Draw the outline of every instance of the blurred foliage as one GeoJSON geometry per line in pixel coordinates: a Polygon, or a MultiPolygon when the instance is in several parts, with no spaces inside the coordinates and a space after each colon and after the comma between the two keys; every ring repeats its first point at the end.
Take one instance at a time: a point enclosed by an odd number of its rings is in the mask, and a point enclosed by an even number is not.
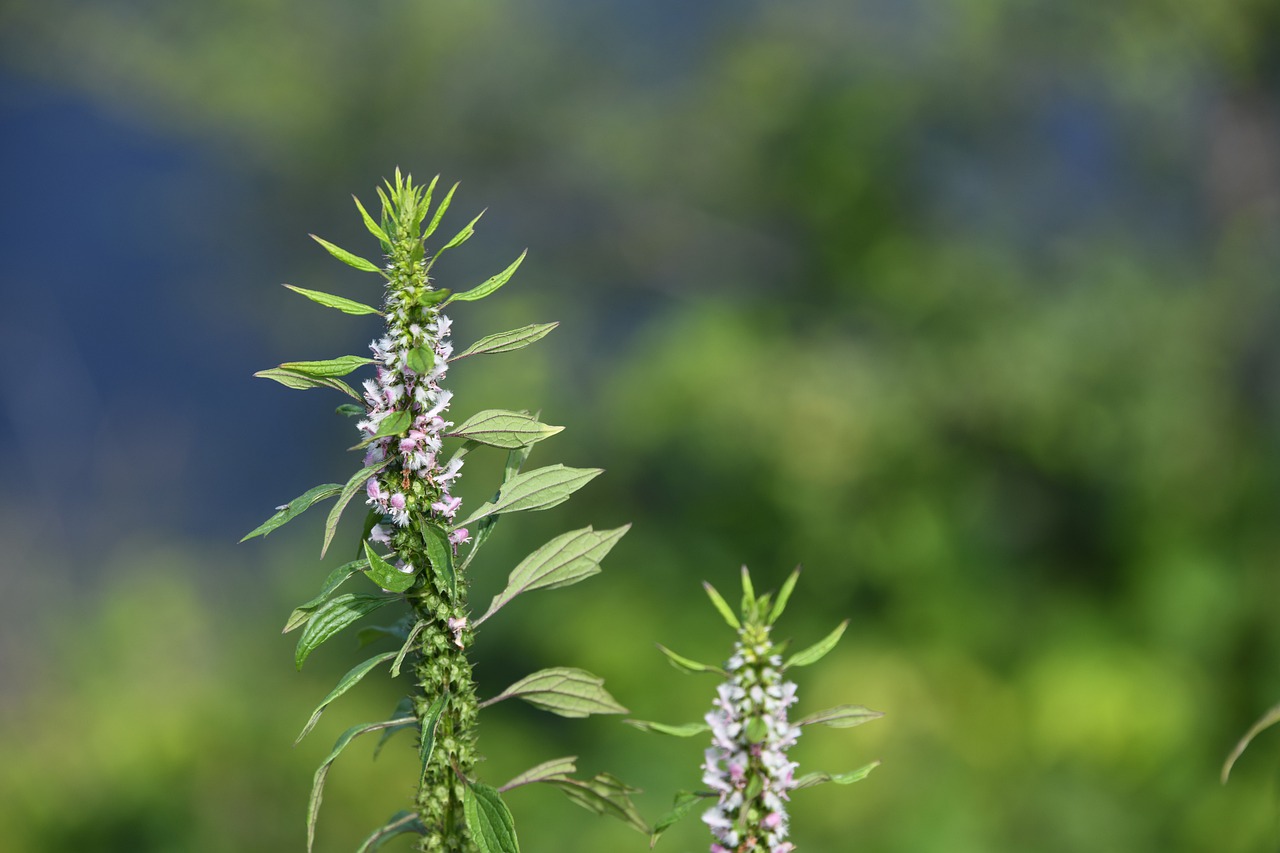
{"type": "MultiPolygon", "coordinates": [[[[643,4],[240,2],[183,4],[12,0],[0,12],[0,41],[7,66],[82,92],[139,123],[218,150],[261,185],[248,217],[342,237],[347,192],[362,193],[393,166],[463,178],[492,209],[477,243],[534,250],[505,298],[512,322],[477,329],[459,308],[458,342],[530,321],[563,321],[528,363],[493,362],[456,372],[458,402],[533,405],[566,430],[566,462],[609,468],[582,498],[600,526],[635,521],[598,580],[510,607],[480,638],[482,689],[536,666],[576,665],[604,674],[613,693],[641,719],[694,720],[709,707],[711,684],[672,672],[650,641],[705,660],[728,653],[697,581],[730,587],[742,561],[767,589],[801,561],[807,573],[778,632],[809,644],[846,614],[855,620],[840,648],[801,680],[800,713],[851,700],[888,714],[854,733],[807,733],[796,749],[803,769],[837,769],[880,757],[885,763],[867,782],[797,794],[793,817],[800,849],[906,851],[1248,851],[1277,844],[1276,738],[1263,735],[1220,788],[1216,772],[1235,739],[1280,695],[1280,529],[1274,519],[1280,496],[1280,4],[1266,0],[1202,3],[850,2],[643,4]]],[[[3,718],[0,831],[17,851],[265,849],[299,844],[311,766],[345,725],[386,713],[354,693],[328,712],[309,747],[288,750],[294,730],[355,653],[293,678],[287,640],[269,650],[277,621],[322,578],[303,521],[266,558],[234,552],[257,576],[221,571],[189,550],[105,570],[102,592],[46,611],[53,650],[3,718]]],[[[659,742],[605,721],[573,733],[533,712],[499,706],[481,733],[492,782],[541,759],[576,753],[645,786],[647,814],[663,811],[673,790],[697,784],[698,745],[659,742]]],[[[331,776],[320,849],[343,850],[407,798],[405,759],[392,747],[372,769],[345,755],[331,776]]],[[[644,841],[537,790],[510,798],[527,850],[639,850],[644,841]]],[[[506,524],[472,599],[487,603],[515,559],[555,531],[534,516],[506,524]]],[[[286,336],[285,305],[261,279],[233,283],[226,292],[286,336]]],[[[690,822],[663,839],[666,850],[705,849],[703,827],[690,822]]],[[[245,495],[265,508],[297,492],[245,495]]],[[[338,352],[346,331],[319,326],[338,352]]]]}

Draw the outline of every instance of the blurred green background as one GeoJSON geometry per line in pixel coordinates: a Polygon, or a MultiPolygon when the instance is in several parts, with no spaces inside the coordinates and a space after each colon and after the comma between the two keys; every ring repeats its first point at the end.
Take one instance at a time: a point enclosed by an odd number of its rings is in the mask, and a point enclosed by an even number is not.
{"type": "MultiPolygon", "coordinates": [[[[1217,771],[1236,738],[1280,696],[1280,283],[1280,5],[1273,0],[1058,2],[1020,0],[574,3],[561,0],[91,2],[11,0],[0,6],[0,352],[4,357],[0,435],[0,839],[13,852],[300,850],[310,773],[346,726],[386,715],[399,691],[376,677],[335,703],[307,742],[289,747],[311,708],[360,654],[349,637],[322,648],[299,676],[279,625],[346,552],[317,564],[321,514],[305,516],[266,540],[234,544],[282,501],[353,471],[350,424],[329,414],[338,401],[250,378],[277,362],[360,352],[376,327],[296,299],[279,281],[371,299],[366,279],[327,258],[305,235],[313,231],[363,254],[373,251],[351,204],[395,168],[462,183],[449,226],[488,208],[475,239],[436,268],[442,286],[468,287],[531,249],[520,275],[494,299],[455,310],[457,342],[530,322],[562,321],[529,355],[463,362],[451,374],[457,416],[489,406],[536,409],[567,432],[536,450],[533,462],[604,466],[608,473],[563,508],[506,521],[476,569],[472,601],[485,604],[519,557],[562,529],[635,523],[598,578],[564,591],[522,597],[481,633],[477,677],[488,694],[535,668],[569,664],[597,671],[637,717],[675,722],[700,717],[714,685],[670,669],[652,643],[704,660],[725,657],[731,638],[699,592],[704,578],[731,593],[743,562],[766,589],[806,566],[781,634],[808,645],[848,615],[853,627],[822,665],[797,671],[803,713],[841,702],[865,703],[888,716],[862,729],[807,731],[796,750],[803,769],[847,770],[878,757],[885,763],[867,782],[798,793],[794,837],[804,851],[1262,851],[1280,846],[1279,738],[1264,735],[1221,787],[1217,771]]],[[[656,817],[677,788],[697,786],[701,744],[642,735],[607,717],[571,723],[506,703],[484,713],[488,782],[565,753],[642,785],[641,810],[656,817]]],[[[345,851],[411,797],[414,752],[404,734],[374,763],[358,743],[334,767],[320,821],[318,850],[345,851]]],[[[510,796],[525,850],[645,850],[645,840],[544,790],[510,796]]],[[[705,828],[692,819],[660,842],[667,851],[706,850],[705,828]]],[[[480,463],[467,469],[472,502],[494,483],[480,463]]]]}

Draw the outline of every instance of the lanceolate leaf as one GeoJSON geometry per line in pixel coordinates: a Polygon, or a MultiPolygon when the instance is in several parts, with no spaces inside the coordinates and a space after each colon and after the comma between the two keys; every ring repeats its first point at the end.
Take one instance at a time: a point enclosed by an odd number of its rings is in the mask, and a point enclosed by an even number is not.
{"type": "Polygon", "coordinates": [[[438,258],[443,252],[456,247],[467,241],[474,233],[474,225],[483,216],[484,212],[483,210],[460,231],[437,251],[435,257],[438,258]]]}
{"type": "Polygon", "coordinates": [[[663,653],[674,667],[686,673],[713,673],[723,676],[727,675],[721,667],[701,663],[680,655],[660,644],[657,644],[658,649],[663,653]]]}
{"type": "Polygon", "coordinates": [[[736,630],[740,628],[740,622],[727,603],[714,587],[708,583],[704,581],[703,586],[713,605],[730,627],[736,630]]]}
{"type": "Polygon", "coordinates": [[[527,784],[538,782],[545,782],[568,778],[576,769],[576,755],[549,760],[519,774],[498,789],[502,792],[527,784]]]}
{"type": "Polygon", "coordinates": [[[345,731],[338,739],[332,751],[314,774],[313,783],[308,809],[307,830],[307,848],[310,853],[314,844],[315,825],[322,799],[323,789],[328,772],[332,764],[350,742],[360,735],[402,724],[406,721],[400,718],[388,721],[354,726],[345,731]]]}
{"type": "Polygon", "coordinates": [[[658,839],[665,831],[688,815],[694,812],[702,801],[712,796],[712,794],[681,791],[675,795],[673,809],[657,821],[652,828],[650,843],[651,848],[655,845],[658,839]]]}
{"type": "Polygon", "coordinates": [[[390,249],[390,241],[388,236],[384,230],[376,223],[357,197],[353,195],[353,199],[361,215],[363,221],[368,231],[380,241],[386,249],[390,249]]]}
{"type": "Polygon", "coordinates": [[[266,535],[299,515],[315,503],[333,496],[339,493],[342,487],[338,484],[324,484],[311,489],[279,508],[276,513],[240,540],[242,542],[260,535],[266,535]]]}
{"type": "Polygon", "coordinates": [[[445,434],[477,442],[485,445],[507,449],[528,446],[563,431],[563,427],[543,424],[526,412],[495,410],[483,410],[467,420],[462,424],[445,434]]]}
{"type": "Polygon", "coordinates": [[[849,624],[850,620],[846,619],[824,639],[813,645],[791,656],[784,664],[784,669],[790,667],[811,665],[819,660],[835,647],[849,624]]]}
{"type": "Polygon", "coordinates": [[[472,836],[483,853],[520,853],[512,816],[498,790],[479,782],[470,782],[464,788],[463,801],[464,815],[472,836]]]}
{"type": "Polygon", "coordinates": [[[474,622],[477,626],[519,594],[538,589],[551,589],[570,585],[600,572],[599,564],[617,542],[629,530],[630,524],[613,530],[595,531],[590,527],[563,534],[553,539],[523,560],[511,573],[506,588],[493,599],[486,613],[474,622]]]}
{"type": "Polygon", "coordinates": [[[472,355],[505,353],[523,348],[541,339],[559,324],[555,322],[529,325],[521,328],[484,337],[450,359],[455,361],[472,355]]]}
{"type": "Polygon", "coordinates": [[[345,564],[334,569],[326,579],[319,594],[312,599],[295,608],[288,619],[282,633],[287,633],[299,627],[307,622],[318,607],[345,581],[362,570],[366,567],[366,561],[360,559],[345,564]]]}
{"type": "Polygon", "coordinates": [[[284,284],[285,287],[308,298],[313,301],[324,306],[336,309],[350,315],[381,314],[376,308],[348,299],[334,295],[284,284]]]}
{"type": "Polygon", "coordinates": [[[357,849],[357,853],[371,853],[380,849],[386,841],[398,835],[411,832],[419,834],[425,834],[427,830],[415,813],[402,810],[394,815],[382,826],[366,837],[361,846],[357,849]]]}
{"type": "Polygon", "coordinates": [[[357,256],[313,234],[312,238],[326,249],[332,256],[354,268],[363,271],[381,273],[382,271],[378,266],[367,260],[357,256]]]}
{"type": "Polygon", "coordinates": [[[814,724],[821,724],[836,728],[843,728],[856,726],[883,716],[883,712],[875,711],[860,705],[842,705],[811,714],[799,720],[795,724],[799,726],[814,724]]]}
{"type": "Polygon", "coordinates": [[[253,373],[255,377],[272,379],[287,387],[304,390],[309,388],[324,387],[340,391],[362,402],[362,397],[343,381],[333,377],[315,377],[281,368],[272,368],[253,373]]]}
{"type": "Polygon", "coordinates": [[[301,732],[295,740],[295,745],[301,741],[313,728],[320,718],[326,707],[356,684],[370,671],[379,664],[395,656],[396,652],[390,652],[373,657],[355,666],[344,675],[337,684],[316,708],[301,732]]]}
{"type": "Polygon", "coordinates": [[[452,545],[449,541],[447,532],[436,525],[429,523],[423,523],[421,531],[426,544],[428,557],[431,563],[432,572],[440,584],[447,590],[452,598],[457,598],[457,581],[453,561],[452,545]]]}
{"type": "Polygon", "coordinates": [[[864,779],[881,763],[877,760],[856,770],[845,773],[830,774],[825,772],[814,772],[805,775],[796,780],[795,789],[803,789],[830,782],[838,784],[850,784],[864,779]]]}
{"type": "Polygon", "coordinates": [[[416,572],[403,572],[374,552],[366,540],[364,544],[364,549],[369,565],[366,575],[378,586],[390,592],[401,593],[412,587],[416,579],[416,572]]]}
{"type": "Polygon", "coordinates": [[[1263,731],[1280,722],[1280,705],[1275,705],[1262,718],[1257,721],[1237,744],[1224,764],[1221,775],[1222,783],[1226,783],[1229,777],[1230,772],[1234,764],[1252,741],[1263,731]]]}
{"type": "Polygon", "coordinates": [[[797,582],[802,568],[798,565],[789,576],[779,591],[775,602],[769,615],[767,622],[771,625],[781,616],[787,604],[797,582]]]}
{"type": "Polygon", "coordinates": [[[498,696],[481,703],[482,708],[507,698],[518,697],[541,709],[566,717],[584,717],[590,714],[627,713],[627,709],[616,702],[603,686],[604,680],[584,670],[573,668],[552,668],[536,672],[511,685],[498,696]]]}
{"type": "Polygon", "coordinates": [[[427,626],[427,622],[423,620],[419,620],[409,632],[396,656],[391,668],[391,673],[392,677],[398,677],[401,667],[406,656],[418,635],[427,626]]]}
{"type": "Polygon", "coordinates": [[[357,491],[365,485],[366,481],[377,473],[388,464],[390,460],[385,460],[362,469],[354,474],[344,486],[338,500],[332,508],[326,521],[324,541],[322,546],[321,557],[325,554],[336,532],[337,525],[346,506],[357,491]]]}
{"type": "Polygon", "coordinates": [[[476,287],[461,293],[455,293],[449,301],[474,301],[490,295],[506,283],[512,276],[527,255],[527,249],[505,270],[491,277],[476,287]]]}
{"type": "Polygon", "coordinates": [[[396,598],[354,594],[344,594],[335,597],[327,602],[312,616],[299,640],[295,655],[296,666],[300,670],[305,660],[312,651],[344,628],[366,615],[396,600],[396,598]]]}
{"type": "Polygon", "coordinates": [[[465,521],[455,526],[465,527],[488,516],[504,513],[531,510],[544,510],[564,502],[575,492],[601,473],[602,469],[584,469],[572,468],[557,464],[517,475],[502,486],[496,501],[484,504],[465,521]]]}
{"type": "Polygon", "coordinates": [[[365,357],[350,355],[335,359],[316,361],[287,362],[278,366],[283,369],[317,378],[325,378],[341,376],[345,376],[364,365],[372,363],[372,359],[365,357]]]}
{"type": "Polygon", "coordinates": [[[446,691],[437,697],[431,704],[422,720],[419,745],[420,770],[419,789],[423,785],[434,748],[436,731],[441,715],[449,700],[449,693],[446,691]]]}
{"type": "MultiPolygon", "coordinates": [[[[430,223],[423,233],[424,240],[435,231],[448,208],[458,185],[455,183],[438,206],[430,223]]],[[[439,175],[432,179],[424,199],[423,206],[424,213],[429,206],[432,191],[438,180],[439,175]]]]}
{"type": "Polygon", "coordinates": [[[561,790],[575,803],[597,814],[615,817],[646,835],[652,831],[636,809],[630,798],[630,794],[639,792],[610,774],[602,773],[585,782],[575,779],[549,779],[550,783],[561,790]]]}
{"type": "Polygon", "coordinates": [[[642,731],[664,734],[677,737],[691,737],[705,733],[710,730],[710,726],[704,722],[698,722],[675,725],[671,725],[648,721],[627,719],[624,722],[642,731]]]}

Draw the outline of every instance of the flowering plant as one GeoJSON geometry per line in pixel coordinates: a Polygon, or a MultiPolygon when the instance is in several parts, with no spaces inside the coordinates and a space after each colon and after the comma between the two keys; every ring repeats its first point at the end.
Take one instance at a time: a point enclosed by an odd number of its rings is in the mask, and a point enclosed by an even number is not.
{"type": "Polygon", "coordinates": [[[308,850],[312,845],[325,780],[332,763],[355,737],[381,731],[381,743],[400,730],[414,730],[421,766],[413,808],[398,812],[366,839],[360,850],[374,850],[395,834],[418,833],[421,850],[449,853],[516,853],[519,843],[502,793],[533,781],[553,784],[589,810],[615,816],[648,833],[630,800],[633,790],[606,772],[588,780],[575,778],[573,757],[544,762],[496,788],[477,779],[476,728],[480,709],[516,697],[566,718],[626,712],[591,672],[563,667],[538,671],[480,702],[467,653],[479,627],[516,596],[528,591],[568,586],[600,572],[601,561],[630,527],[575,530],[555,537],[520,562],[483,614],[474,618],[467,599],[469,569],[501,516],[556,507],[602,472],[557,465],[522,471],[533,445],[562,431],[527,412],[490,409],[478,412],[457,424],[449,419],[454,393],[444,385],[450,366],[465,358],[520,350],[547,335],[557,324],[536,324],[487,336],[455,354],[445,307],[489,297],[511,278],[525,256],[474,288],[459,293],[435,286],[429,273],[439,255],[467,241],[479,216],[429,256],[424,242],[435,232],[453,197],[453,188],[431,213],[434,180],[424,188],[397,172],[378,192],[383,207],[378,221],[355,199],[364,224],[381,245],[387,261],[383,267],[312,235],[330,254],[347,265],[386,280],[381,309],[331,294],[285,285],[315,303],[353,315],[382,315],[385,333],[370,345],[371,357],[351,355],[329,360],[288,362],[256,374],[293,388],[329,387],[354,399],[337,411],[356,418],[364,464],[345,484],[321,484],[284,505],[244,539],[270,533],[321,500],[337,498],[325,524],[321,556],[329,549],[344,509],[360,493],[369,507],[354,559],[331,571],[317,595],[294,610],[283,630],[302,629],[294,660],[299,670],[313,650],[359,619],[384,608],[398,607],[403,614],[389,625],[363,629],[362,639],[393,640],[393,647],[354,666],[322,700],[298,737],[306,736],[328,706],[376,668],[388,665],[393,678],[408,664],[416,682],[388,719],[347,728],[315,775],[307,819],[308,850]],[[465,515],[453,490],[469,453],[484,446],[508,451],[503,479],[494,497],[465,515]],[[358,393],[341,378],[367,365],[375,371],[358,393]],[[355,575],[363,575],[378,591],[337,593],[355,575]]]}
{"type": "Polygon", "coordinates": [[[747,568],[742,568],[742,603],[737,616],[711,584],[703,585],[715,608],[738,636],[731,654],[723,667],[699,663],[659,645],[661,651],[676,668],[687,673],[715,673],[724,679],[703,722],[675,725],[636,720],[625,721],[644,731],[686,737],[711,733],[711,746],[705,750],[702,781],[708,790],[677,793],[673,810],[654,824],[651,840],[654,844],[665,830],[698,808],[704,800],[716,800],[701,816],[714,838],[710,853],[788,853],[796,848],[790,840],[786,804],[792,792],[827,782],[848,784],[865,778],[880,762],[876,760],[852,772],[834,774],[815,772],[796,778],[797,763],[786,756],[806,725],[819,724],[842,728],[858,725],[883,715],[859,705],[843,705],[810,714],[792,723],[787,712],[797,699],[797,685],[786,678],[789,669],[813,664],[834,648],[849,623],[847,619],[820,642],[783,659],[784,644],[775,643],[769,636],[773,625],[782,613],[798,579],[799,567],[790,575],[774,599],[767,593],[756,597],[747,568]]]}

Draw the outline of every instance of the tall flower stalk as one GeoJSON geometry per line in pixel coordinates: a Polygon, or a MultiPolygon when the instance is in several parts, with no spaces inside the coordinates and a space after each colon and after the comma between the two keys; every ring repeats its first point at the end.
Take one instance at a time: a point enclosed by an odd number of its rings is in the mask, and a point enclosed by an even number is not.
{"type": "Polygon", "coordinates": [[[360,850],[373,850],[395,834],[420,834],[419,850],[437,853],[517,853],[514,824],[501,794],[536,781],[560,787],[576,802],[596,812],[620,817],[642,832],[650,831],[631,804],[632,789],[605,772],[587,780],[575,778],[573,758],[551,759],[496,788],[477,779],[476,733],[480,709],[509,698],[521,698],[546,711],[569,717],[625,712],[591,672],[563,667],[534,672],[487,700],[479,700],[468,655],[479,627],[519,593],[565,586],[599,573],[601,560],[630,527],[596,531],[589,527],[559,535],[524,559],[510,573],[507,585],[480,617],[473,617],[467,594],[470,565],[502,516],[558,506],[602,471],[557,465],[522,471],[533,445],[562,431],[525,412],[492,409],[477,412],[457,425],[452,419],[453,392],[445,385],[450,366],[462,358],[520,350],[550,333],[556,323],[536,324],[487,336],[455,355],[446,307],[491,296],[511,278],[525,256],[474,288],[458,293],[435,286],[429,272],[440,254],[468,240],[477,217],[430,256],[425,247],[452,201],[453,188],[432,212],[434,180],[424,188],[398,172],[378,192],[383,211],[377,221],[355,200],[364,224],[382,246],[386,262],[381,266],[315,237],[331,255],[358,270],[379,275],[386,281],[381,308],[330,294],[285,285],[316,303],[354,315],[380,314],[385,320],[384,332],[369,345],[371,355],[286,363],[257,374],[293,388],[323,387],[345,393],[358,402],[339,405],[338,412],[356,417],[364,465],[344,484],[319,485],[281,507],[245,539],[271,532],[322,499],[337,498],[325,524],[322,557],[332,542],[343,510],[360,493],[368,508],[355,559],[332,570],[317,596],[293,611],[284,630],[302,629],[294,660],[299,668],[312,651],[343,629],[383,607],[398,606],[404,613],[392,624],[364,629],[363,636],[399,644],[353,667],[312,713],[298,740],[310,731],[327,707],[374,669],[386,664],[395,678],[408,662],[416,682],[388,719],[354,726],[344,732],[315,776],[306,825],[310,850],[326,777],[334,760],[354,738],[377,731],[384,740],[399,730],[415,730],[421,771],[412,808],[399,811],[368,837],[360,850]],[[503,480],[496,494],[464,518],[460,498],[453,493],[468,454],[484,446],[507,450],[503,480]],[[337,593],[355,575],[365,575],[377,593],[337,593]],[[340,377],[369,366],[373,371],[359,393],[340,377]]]}
{"type": "Polygon", "coordinates": [[[788,757],[788,750],[795,744],[805,726],[819,723],[835,727],[850,727],[883,716],[860,705],[840,705],[791,722],[788,713],[797,700],[797,685],[787,678],[787,670],[815,663],[835,647],[848,624],[847,620],[821,641],[783,660],[782,647],[771,639],[771,628],[782,613],[798,579],[799,569],[792,573],[774,599],[769,593],[757,597],[745,565],[742,570],[742,603],[737,615],[711,585],[703,584],[711,602],[738,637],[724,666],[705,665],[659,646],[670,662],[684,673],[717,673],[722,679],[704,722],[676,725],[637,720],[625,721],[644,731],[684,737],[710,733],[711,741],[701,766],[704,790],[678,792],[673,809],[653,826],[652,842],[674,823],[702,808],[702,819],[712,833],[711,853],[789,853],[797,848],[791,840],[787,804],[793,791],[828,782],[847,784],[864,778],[879,764],[877,760],[849,773],[833,774],[818,772],[796,777],[797,763],[788,757]]]}

